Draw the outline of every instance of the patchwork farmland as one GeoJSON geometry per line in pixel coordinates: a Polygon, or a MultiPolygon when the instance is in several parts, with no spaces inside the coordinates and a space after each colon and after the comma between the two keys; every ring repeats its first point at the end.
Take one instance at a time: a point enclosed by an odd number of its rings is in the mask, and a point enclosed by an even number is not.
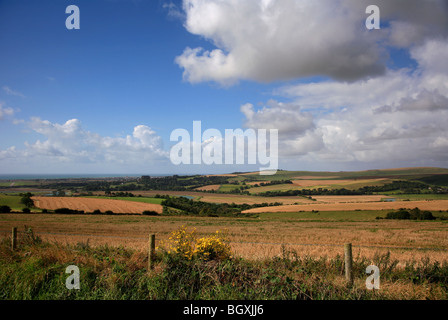
{"type": "Polygon", "coordinates": [[[145,211],[154,211],[158,213],[162,213],[162,206],[159,204],[155,204],[132,201],[118,200],[75,197],[33,197],[35,204],[35,206],[41,209],[54,210],[60,208],[67,208],[73,210],[88,212],[92,212],[99,209],[102,212],[111,211],[114,213],[134,213],[139,214],[145,211]]]}
{"type": "MultiPolygon", "coordinates": [[[[34,211],[38,213],[44,209],[50,212],[56,209],[65,208],[91,213],[96,210],[114,212],[114,216],[94,216],[102,222],[96,228],[91,228],[91,216],[76,215],[78,224],[72,228],[72,224],[64,224],[65,216],[20,215],[23,224],[31,225],[38,231],[52,233],[53,224],[48,224],[48,218],[58,220],[58,230],[66,235],[51,235],[77,241],[84,239],[79,234],[90,235],[92,243],[114,243],[142,247],[146,246],[146,235],[150,230],[158,234],[159,239],[165,239],[171,231],[183,224],[197,226],[199,232],[206,232],[214,228],[227,229],[236,252],[247,257],[277,255],[282,244],[293,245],[302,252],[319,256],[324,254],[337,255],[340,250],[327,245],[324,251],[322,246],[337,242],[350,241],[363,248],[363,253],[371,255],[382,248],[404,247],[405,252],[393,251],[404,258],[414,245],[418,250],[414,253],[421,255],[420,249],[435,247],[447,248],[444,220],[429,222],[400,222],[376,219],[384,218],[389,211],[402,208],[427,210],[443,220],[448,214],[448,196],[444,185],[448,185],[447,176],[448,170],[436,168],[406,168],[356,172],[317,172],[279,171],[275,176],[261,176],[256,173],[198,176],[155,178],[139,180],[108,182],[108,191],[102,190],[104,182],[98,179],[83,185],[78,181],[72,181],[77,188],[65,189],[66,193],[77,196],[42,196],[60,185],[55,181],[30,182],[22,181],[15,188],[10,180],[2,184],[11,186],[2,190],[10,196],[0,196],[0,203],[13,204],[14,211],[20,211],[19,197],[13,196],[15,189],[23,193],[28,185],[34,193],[34,211]],[[241,209],[241,214],[249,214],[248,217],[228,216],[221,218],[196,216],[184,208],[168,208],[169,215],[165,215],[163,201],[166,197],[186,197],[192,203],[207,203],[211,205],[248,206],[252,206],[245,210],[241,209]],[[150,227],[146,225],[148,220],[141,221],[141,227],[134,226],[130,229],[115,215],[124,214],[141,215],[143,211],[157,212],[159,216],[150,218],[150,227]],[[385,191],[371,192],[360,195],[350,193],[361,187],[377,187],[385,191]],[[311,195],[285,196],[281,193],[291,191],[309,191],[311,195]],[[280,192],[279,196],[264,196],[265,191],[280,192]],[[357,234],[355,230],[366,229],[379,231],[357,234]],[[387,186],[396,185],[403,189],[392,190],[387,186]],[[416,240],[414,233],[426,234],[416,240]],[[335,191],[348,194],[328,195],[335,191]],[[429,184],[425,182],[434,180],[437,184],[429,184]],[[40,195],[36,185],[41,185],[40,195]],[[87,193],[82,189],[93,190],[87,193]],[[367,248],[373,244],[376,248],[367,248]],[[142,239],[131,239],[135,236],[142,239]]],[[[431,257],[446,260],[446,253],[438,252],[431,257]]],[[[3,220],[9,217],[20,217],[16,212],[10,216],[2,215],[3,220]]]]}
{"type": "MultiPolygon", "coordinates": [[[[253,173],[207,176],[167,177],[162,178],[59,181],[25,181],[12,185],[11,181],[5,182],[0,193],[0,208],[8,207],[11,211],[0,214],[0,231],[6,238],[13,227],[19,227],[19,239],[36,236],[48,244],[21,252],[24,257],[30,252],[33,257],[42,254],[44,259],[63,260],[75,253],[78,260],[80,250],[85,247],[89,256],[82,258],[95,267],[108,261],[114,263],[125,256],[129,257],[130,270],[143,270],[148,248],[148,234],[155,234],[159,256],[175,232],[184,228],[195,231],[198,237],[206,237],[217,232],[225,234],[234,259],[241,259],[252,266],[269,263],[276,267],[302,261],[304,270],[313,265],[321,265],[309,274],[326,280],[324,287],[335,287],[335,297],[353,294],[345,285],[339,269],[326,273],[327,266],[338,266],[346,243],[352,243],[354,259],[380,265],[382,270],[387,267],[405,280],[397,284],[394,277],[382,279],[382,296],[397,299],[443,299],[447,293],[439,285],[443,280],[433,283],[423,280],[422,285],[407,279],[403,272],[409,272],[410,268],[421,277],[422,267],[432,280],[448,263],[448,180],[448,170],[433,168],[415,168],[382,171],[331,173],[279,171],[274,177],[262,177],[253,173]],[[416,207],[431,214],[432,220],[401,220],[387,219],[388,213],[400,209],[412,210],[416,207]],[[120,251],[112,258],[111,253],[99,263],[95,259],[104,252],[120,251]],[[23,197],[31,197],[34,206],[24,208],[23,197]],[[53,212],[60,207],[78,211],[61,214],[53,212]],[[142,215],[145,210],[158,215],[142,215]]],[[[168,267],[163,260],[158,260],[156,276],[168,267]]],[[[365,284],[358,281],[357,288],[363,292],[365,284]]],[[[114,267],[105,273],[113,275],[118,270],[114,267]]],[[[318,283],[314,278],[308,281],[311,287],[318,283]]],[[[193,269],[189,268],[180,272],[184,276],[193,269]]]]}

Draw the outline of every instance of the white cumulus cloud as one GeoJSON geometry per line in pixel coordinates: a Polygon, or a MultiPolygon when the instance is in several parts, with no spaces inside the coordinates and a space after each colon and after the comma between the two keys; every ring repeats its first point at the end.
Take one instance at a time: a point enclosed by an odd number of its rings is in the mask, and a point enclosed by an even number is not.
{"type": "Polygon", "coordinates": [[[388,57],[388,46],[407,49],[415,45],[420,45],[429,39],[436,39],[448,35],[447,1],[441,0],[422,1],[418,0],[392,0],[379,2],[382,21],[390,23],[380,30],[370,31],[365,28],[366,8],[373,1],[361,0],[244,0],[183,0],[183,7],[185,14],[184,26],[191,33],[199,36],[211,42],[216,48],[208,50],[201,48],[187,48],[175,60],[184,71],[184,79],[192,83],[212,81],[226,85],[230,85],[242,79],[260,81],[286,80],[312,76],[327,76],[336,80],[351,81],[384,74],[388,57]]]}
{"type": "Polygon", "coordinates": [[[131,169],[135,166],[143,168],[159,161],[166,162],[168,155],[163,149],[161,137],[149,127],[144,125],[135,126],[132,133],[123,137],[116,137],[102,136],[98,134],[84,129],[79,119],[71,119],[61,124],[55,123],[35,117],[26,123],[29,128],[44,137],[33,142],[25,142],[25,149],[20,149],[15,146],[0,151],[0,159],[15,159],[21,163],[30,163],[34,166],[54,164],[58,166],[65,166],[64,169],[78,167],[90,165],[102,170],[113,165],[119,165],[123,168],[131,169]]]}
{"type": "Polygon", "coordinates": [[[241,107],[241,111],[246,118],[244,123],[245,127],[256,129],[278,129],[279,144],[278,148],[280,157],[286,157],[304,155],[310,152],[319,150],[323,146],[322,133],[316,128],[313,117],[310,113],[302,111],[298,105],[281,103],[271,99],[262,109],[255,110],[253,104],[246,104],[241,107]]]}
{"type": "Polygon", "coordinates": [[[448,74],[442,49],[448,49],[446,40],[429,40],[423,44],[415,47],[410,51],[419,66],[414,70],[404,69],[394,71],[390,70],[380,77],[348,83],[329,81],[288,86],[278,89],[277,93],[292,98],[301,107],[314,111],[316,127],[321,130],[324,147],[313,154],[314,159],[328,163],[338,161],[345,162],[354,161],[375,163],[396,162],[414,164],[423,164],[446,165],[448,150],[448,127],[445,122],[448,117],[448,74]]]}

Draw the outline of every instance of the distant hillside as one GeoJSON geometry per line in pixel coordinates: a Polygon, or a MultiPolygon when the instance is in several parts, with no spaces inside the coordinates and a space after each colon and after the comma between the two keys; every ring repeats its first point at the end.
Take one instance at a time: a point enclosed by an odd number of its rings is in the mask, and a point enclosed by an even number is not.
{"type": "Polygon", "coordinates": [[[359,171],[341,171],[337,172],[323,171],[295,171],[279,170],[275,175],[269,176],[261,176],[258,172],[240,173],[233,173],[233,179],[241,181],[270,181],[303,179],[310,180],[334,180],[357,179],[371,179],[386,178],[396,180],[413,180],[423,182],[429,184],[441,186],[448,186],[448,168],[422,167],[416,167],[414,168],[405,168],[379,169],[359,171]]]}

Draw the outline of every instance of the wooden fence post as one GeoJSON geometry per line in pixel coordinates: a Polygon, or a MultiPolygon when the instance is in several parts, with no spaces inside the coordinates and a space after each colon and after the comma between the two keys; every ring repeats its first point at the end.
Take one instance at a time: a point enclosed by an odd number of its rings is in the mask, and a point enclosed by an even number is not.
{"type": "Polygon", "coordinates": [[[348,285],[351,286],[353,285],[353,272],[352,268],[353,264],[352,259],[352,244],[347,242],[344,246],[345,264],[345,277],[348,285]]]}
{"type": "Polygon", "coordinates": [[[12,230],[11,245],[11,249],[14,251],[16,249],[17,245],[17,227],[13,227],[12,230]]]}
{"type": "Polygon", "coordinates": [[[148,262],[148,270],[150,270],[154,268],[154,264],[155,248],[155,234],[150,234],[149,239],[149,243],[148,262]]]}

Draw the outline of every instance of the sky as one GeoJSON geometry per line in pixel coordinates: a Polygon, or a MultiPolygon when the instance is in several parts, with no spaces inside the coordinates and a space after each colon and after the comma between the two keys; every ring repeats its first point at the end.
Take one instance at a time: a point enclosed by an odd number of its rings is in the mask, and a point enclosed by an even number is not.
{"type": "Polygon", "coordinates": [[[344,171],[423,166],[448,167],[448,1],[443,0],[178,0],[0,0],[0,174],[201,174],[259,170],[260,164],[173,164],[170,151],[180,141],[171,139],[172,132],[180,128],[193,133],[193,121],[201,121],[202,130],[215,129],[223,135],[226,129],[278,130],[278,168],[286,170],[344,171]],[[365,25],[371,14],[365,10],[370,5],[378,5],[381,29],[369,29],[365,25]],[[79,7],[79,29],[67,29],[66,22],[73,12],[65,13],[70,4],[79,7]]]}

